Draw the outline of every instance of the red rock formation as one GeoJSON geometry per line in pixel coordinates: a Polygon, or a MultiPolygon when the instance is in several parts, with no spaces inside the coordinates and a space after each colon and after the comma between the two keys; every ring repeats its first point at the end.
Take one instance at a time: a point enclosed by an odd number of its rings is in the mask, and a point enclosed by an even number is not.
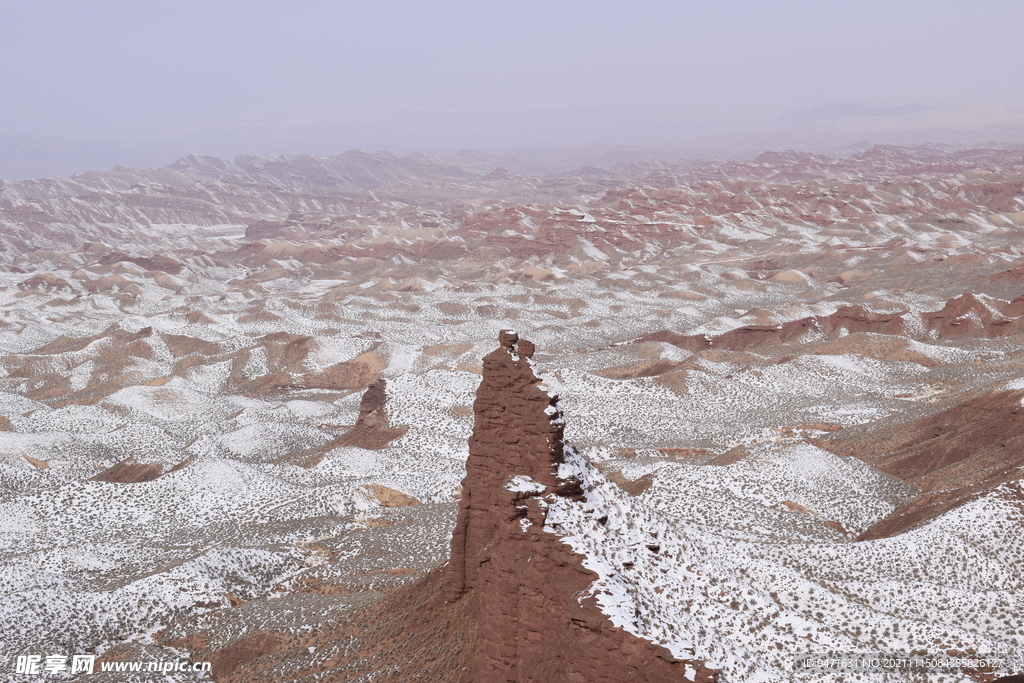
{"type": "Polygon", "coordinates": [[[69,292],[73,292],[74,288],[64,279],[51,273],[39,273],[17,284],[17,288],[22,291],[29,291],[31,290],[50,293],[64,291],[69,292]]]}
{"type": "Polygon", "coordinates": [[[1024,674],[1017,674],[1019,675],[1014,675],[1002,677],[996,679],[991,683],[1024,683],[1024,674]]]}
{"type": "Polygon", "coordinates": [[[871,439],[841,434],[819,442],[819,446],[845,456],[855,456],[918,487],[921,494],[902,505],[861,535],[863,541],[899,534],[969,501],[998,485],[1015,481],[1024,462],[1024,409],[1021,405],[1024,391],[1000,390],[981,395],[934,415],[892,428],[871,439]]]}
{"type": "Polygon", "coordinates": [[[475,425],[469,444],[469,455],[460,504],[460,511],[452,542],[452,553],[446,576],[454,599],[466,590],[479,587],[479,566],[487,561],[486,550],[509,514],[513,520],[523,516],[516,505],[517,495],[503,486],[514,475],[524,475],[549,490],[557,486],[555,470],[562,459],[562,429],[545,411],[556,413],[556,398],[548,395],[537,386],[540,382],[530,367],[533,344],[524,341],[517,346],[518,336],[504,330],[498,338],[502,347],[483,358],[483,378],[474,403],[475,425]]]}
{"type": "Polygon", "coordinates": [[[97,262],[101,265],[113,265],[119,262],[127,262],[132,263],[141,267],[148,271],[161,271],[175,275],[179,274],[183,268],[182,264],[171,258],[160,254],[155,254],[143,257],[131,256],[118,251],[112,251],[97,262]]]}
{"type": "Polygon", "coordinates": [[[138,463],[132,458],[127,458],[104,470],[92,478],[93,481],[100,481],[118,483],[138,483],[152,481],[160,477],[163,472],[163,465],[158,463],[138,463]]]}
{"type": "MultiPolygon", "coordinates": [[[[674,683],[691,680],[697,683],[716,682],[718,674],[699,663],[675,660],[667,650],[615,627],[591,598],[581,599],[597,576],[582,566],[580,558],[556,534],[544,531],[547,496],[577,497],[583,494],[577,482],[560,480],[556,471],[563,456],[562,421],[556,397],[543,389],[532,368],[533,344],[506,330],[500,336],[501,348],[484,357],[483,376],[474,405],[475,423],[450,563],[357,612],[299,635],[293,628],[251,631],[215,647],[205,629],[165,643],[189,650],[196,660],[214,660],[214,674],[221,683],[258,683],[289,680],[340,683],[373,674],[375,680],[403,683],[422,680],[434,683],[674,683]],[[310,651],[345,643],[345,650],[318,666],[309,664],[310,651]]],[[[360,412],[361,426],[376,421],[383,406],[384,388],[382,382],[366,392],[360,412]]]]}
{"type": "Polygon", "coordinates": [[[929,328],[937,331],[940,339],[969,334],[990,337],[997,337],[1018,334],[1024,331],[1024,321],[1014,318],[1020,315],[1016,301],[1008,303],[990,298],[988,305],[970,292],[948,301],[941,310],[925,313],[924,318],[929,328]]]}
{"type": "Polygon", "coordinates": [[[277,462],[287,462],[304,467],[313,467],[320,463],[325,455],[335,448],[351,446],[374,450],[380,450],[385,448],[408,431],[408,425],[391,426],[386,407],[387,396],[386,389],[386,380],[380,379],[370,385],[364,393],[360,403],[359,414],[355,425],[349,430],[328,442],[307,452],[288,455],[277,462]]]}
{"type": "MultiPolygon", "coordinates": [[[[164,473],[162,464],[138,462],[130,457],[120,461],[91,478],[92,481],[98,481],[114,483],[139,483],[152,481],[164,475],[183,469],[195,461],[195,455],[180,462],[164,473]]],[[[36,459],[30,459],[31,463],[36,459]]]]}
{"type": "Polygon", "coordinates": [[[991,276],[988,279],[993,282],[1011,285],[1017,285],[1020,280],[1024,279],[1024,262],[1011,269],[1006,270],[991,276]]]}
{"type": "Polygon", "coordinates": [[[767,345],[780,344],[792,341],[798,342],[807,333],[821,334],[829,338],[840,336],[840,332],[872,332],[882,334],[900,334],[904,332],[903,313],[882,314],[870,312],[860,306],[842,306],[829,316],[813,316],[775,325],[749,325],[730,330],[718,336],[700,335],[682,335],[666,330],[659,331],[640,338],[635,342],[655,341],[668,343],[694,352],[710,348],[734,351],[744,351],[767,345]]]}
{"type": "MultiPolygon", "coordinates": [[[[876,313],[859,306],[841,306],[829,316],[812,316],[774,325],[748,325],[730,330],[719,335],[684,335],[668,330],[661,330],[636,339],[636,343],[652,341],[669,343],[681,348],[694,352],[712,348],[733,351],[748,351],[759,347],[790,342],[800,343],[809,332],[830,339],[860,332],[910,337],[912,326],[907,323],[908,312],[876,313]]],[[[936,332],[940,339],[961,335],[971,335],[988,338],[1015,335],[1024,332],[1024,296],[1008,302],[990,298],[987,304],[969,292],[961,296],[948,300],[941,310],[921,313],[925,328],[936,332]]]]}
{"type": "MultiPolygon", "coordinates": [[[[477,626],[464,683],[583,681],[590,683],[621,681],[682,681],[687,664],[673,659],[668,651],[614,627],[591,599],[579,599],[596,577],[555,534],[544,531],[547,494],[571,497],[583,495],[576,482],[559,480],[557,470],[563,458],[562,421],[556,397],[543,389],[532,368],[533,344],[506,330],[499,337],[501,347],[484,358],[483,377],[474,405],[475,422],[459,514],[452,540],[452,555],[444,574],[449,600],[472,600],[477,626]]],[[[690,663],[700,681],[715,681],[716,675],[698,663],[690,663]]]]}
{"type": "Polygon", "coordinates": [[[358,358],[333,365],[317,373],[307,373],[301,376],[296,384],[305,389],[347,390],[356,389],[372,384],[378,373],[380,364],[371,362],[374,359],[362,360],[358,358]]]}
{"type": "Polygon", "coordinates": [[[361,401],[357,421],[353,429],[331,442],[331,447],[356,446],[372,450],[382,449],[407,432],[409,426],[391,427],[386,409],[386,380],[381,379],[370,385],[364,394],[361,401]]]}

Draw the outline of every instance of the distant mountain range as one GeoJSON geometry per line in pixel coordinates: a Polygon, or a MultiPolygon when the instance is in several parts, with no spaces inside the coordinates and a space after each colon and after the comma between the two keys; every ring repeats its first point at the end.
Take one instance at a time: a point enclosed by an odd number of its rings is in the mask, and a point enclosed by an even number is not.
{"type": "MultiPolygon", "coordinates": [[[[42,177],[67,177],[86,169],[106,170],[115,166],[160,167],[193,153],[232,157],[240,153],[278,156],[283,152],[331,155],[356,146],[371,151],[387,149],[400,155],[473,147],[519,160],[532,173],[558,173],[589,166],[601,168],[637,161],[672,161],[682,158],[750,159],[765,150],[789,148],[800,151],[857,152],[876,144],[916,145],[925,144],[951,148],[979,145],[1024,145],[1024,108],[950,104],[870,104],[850,102],[825,104],[773,114],[778,108],[752,106],[727,108],[589,107],[544,111],[467,111],[410,109],[390,111],[303,112],[243,121],[228,121],[190,128],[94,138],[0,135],[0,179],[13,180],[42,177]]],[[[498,164],[510,170],[514,161],[498,164]]]]}

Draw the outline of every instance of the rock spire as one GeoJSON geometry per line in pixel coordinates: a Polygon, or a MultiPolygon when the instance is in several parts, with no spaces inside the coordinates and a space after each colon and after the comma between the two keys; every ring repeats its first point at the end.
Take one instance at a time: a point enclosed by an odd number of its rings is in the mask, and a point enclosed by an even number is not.
{"type": "Polygon", "coordinates": [[[452,554],[444,575],[448,601],[471,601],[476,620],[475,640],[463,683],[550,683],[555,680],[600,683],[626,681],[674,682],[682,680],[713,681],[716,675],[697,663],[676,661],[666,650],[614,627],[592,599],[582,597],[596,577],[557,535],[544,530],[546,510],[553,496],[579,498],[583,494],[577,482],[559,479],[558,470],[564,456],[563,421],[557,396],[545,389],[533,369],[534,344],[505,329],[499,336],[500,348],[484,357],[482,379],[474,404],[474,425],[458,518],[452,541],[452,554]]]}

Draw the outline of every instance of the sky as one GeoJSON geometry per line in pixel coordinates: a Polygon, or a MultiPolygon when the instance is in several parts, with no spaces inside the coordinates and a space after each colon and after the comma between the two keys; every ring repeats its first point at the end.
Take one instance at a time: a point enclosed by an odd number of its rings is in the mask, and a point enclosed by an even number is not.
{"type": "Polygon", "coordinates": [[[0,137],[27,161],[74,148],[129,156],[142,149],[169,156],[184,150],[216,154],[305,152],[332,153],[354,147],[428,152],[474,147],[496,152],[515,147],[678,142],[769,125],[788,111],[846,102],[891,107],[940,103],[1024,107],[1019,69],[1024,63],[1024,3],[1012,0],[849,0],[591,1],[559,0],[504,2],[437,0],[199,2],[0,0],[0,137]]]}

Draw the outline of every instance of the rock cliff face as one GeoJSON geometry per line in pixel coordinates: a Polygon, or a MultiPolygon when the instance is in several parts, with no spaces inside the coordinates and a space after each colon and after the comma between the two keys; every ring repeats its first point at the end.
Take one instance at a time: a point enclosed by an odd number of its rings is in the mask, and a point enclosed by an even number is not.
{"type": "Polygon", "coordinates": [[[503,331],[498,338],[502,347],[483,358],[483,376],[474,404],[474,430],[469,442],[469,451],[458,520],[452,541],[452,553],[446,576],[452,599],[458,598],[464,591],[480,587],[481,566],[491,560],[491,552],[497,549],[498,533],[509,523],[517,525],[530,520],[530,492],[548,492],[558,486],[556,469],[562,461],[562,421],[554,418],[559,415],[556,397],[542,390],[531,366],[533,345],[510,331],[503,331]],[[510,482],[519,476],[518,485],[510,482]]]}
{"type": "Polygon", "coordinates": [[[557,536],[544,530],[548,496],[581,497],[579,483],[559,479],[558,468],[563,458],[563,420],[554,395],[543,388],[532,367],[533,344],[506,330],[499,337],[501,347],[484,358],[483,377],[474,405],[475,422],[459,514],[452,541],[452,554],[444,576],[448,601],[471,601],[470,611],[476,615],[476,631],[464,683],[575,681],[593,683],[617,681],[681,681],[688,672],[697,681],[716,681],[716,675],[699,664],[675,661],[667,651],[614,627],[591,599],[580,599],[595,577],[557,536]]]}
{"type": "MultiPolygon", "coordinates": [[[[616,628],[592,599],[583,597],[597,576],[582,566],[582,559],[558,535],[544,530],[547,507],[559,498],[582,497],[580,483],[558,477],[564,453],[563,421],[556,396],[544,389],[532,366],[533,344],[510,331],[501,332],[500,348],[484,357],[483,376],[474,404],[475,423],[449,563],[365,606],[297,635],[292,628],[259,629],[220,645],[211,644],[219,636],[203,629],[165,642],[189,650],[197,660],[211,659],[219,683],[290,681],[333,683],[357,680],[445,683],[644,683],[715,682],[719,675],[698,662],[675,660],[668,650],[616,628]],[[308,659],[311,651],[330,653],[317,664],[308,659]]],[[[385,384],[379,380],[364,393],[357,430],[389,430],[384,410],[385,384]]]]}

